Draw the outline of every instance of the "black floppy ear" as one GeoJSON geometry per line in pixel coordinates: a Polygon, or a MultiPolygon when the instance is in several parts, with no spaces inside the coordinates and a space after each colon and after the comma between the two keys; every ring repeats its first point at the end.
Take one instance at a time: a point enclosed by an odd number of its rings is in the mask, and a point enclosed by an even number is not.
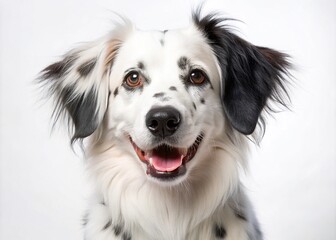
{"type": "Polygon", "coordinates": [[[271,49],[255,46],[232,33],[225,27],[224,23],[225,19],[218,18],[214,15],[208,15],[201,19],[198,14],[194,14],[193,18],[196,25],[206,36],[216,55],[222,72],[222,86],[221,93],[225,112],[232,126],[240,132],[246,135],[253,133],[257,124],[262,111],[267,105],[267,100],[272,99],[284,105],[281,95],[283,91],[287,97],[286,90],[284,86],[285,79],[284,78],[288,73],[289,64],[287,55],[271,49]]]}
{"type": "Polygon", "coordinates": [[[222,85],[222,97],[226,114],[233,127],[245,135],[253,133],[261,113],[267,104],[267,100],[270,98],[284,104],[278,91],[286,91],[283,84],[283,74],[286,74],[286,70],[289,65],[286,59],[286,55],[277,51],[268,48],[258,47],[247,42],[234,35],[232,35],[228,44],[228,48],[226,72],[226,76],[222,85]]]}
{"type": "Polygon", "coordinates": [[[55,105],[53,115],[56,121],[62,116],[68,117],[69,130],[73,133],[71,143],[78,139],[82,139],[92,134],[97,129],[103,118],[106,110],[109,92],[108,83],[108,79],[112,61],[118,46],[115,40],[101,40],[83,45],[69,52],[59,61],[46,67],[41,73],[40,82],[48,89],[49,97],[53,98],[55,105]]]}

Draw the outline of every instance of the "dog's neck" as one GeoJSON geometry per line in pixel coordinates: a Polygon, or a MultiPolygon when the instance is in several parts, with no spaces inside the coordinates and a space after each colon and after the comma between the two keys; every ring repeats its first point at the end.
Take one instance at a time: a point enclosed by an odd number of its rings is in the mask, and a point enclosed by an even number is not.
{"type": "Polygon", "coordinates": [[[218,213],[223,211],[225,203],[229,203],[239,188],[238,175],[238,164],[234,153],[230,153],[220,148],[216,148],[195,168],[190,171],[187,181],[174,186],[161,186],[160,183],[150,181],[144,174],[141,169],[128,168],[130,161],[135,161],[132,157],[125,154],[124,149],[119,149],[112,147],[104,151],[100,154],[89,160],[88,164],[92,165],[89,169],[94,171],[95,180],[100,188],[97,190],[99,197],[96,201],[103,205],[108,211],[108,217],[115,226],[120,226],[133,232],[143,231],[146,235],[155,237],[160,236],[164,236],[168,239],[176,239],[176,236],[187,236],[185,231],[196,228],[201,224],[211,221],[215,218],[218,213]],[[224,161],[226,164],[218,164],[218,161],[224,161]]]}

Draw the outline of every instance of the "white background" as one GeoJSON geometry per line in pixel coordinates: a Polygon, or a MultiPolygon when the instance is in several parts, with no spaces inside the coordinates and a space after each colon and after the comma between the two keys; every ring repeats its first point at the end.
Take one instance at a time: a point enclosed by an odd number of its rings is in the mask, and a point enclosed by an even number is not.
{"type": "MultiPolygon", "coordinates": [[[[86,205],[86,179],[83,161],[71,151],[66,132],[57,128],[51,135],[51,106],[40,101],[41,94],[33,83],[39,71],[77,43],[95,39],[110,30],[112,16],[111,10],[127,15],[141,29],[166,29],[188,26],[191,7],[197,5],[197,1],[172,0],[168,1],[149,0],[133,1],[129,0],[89,1],[79,0],[75,1],[63,0],[54,1],[36,0],[25,1],[13,0],[0,0],[0,192],[0,240],[68,240],[82,239],[80,220],[86,205]]],[[[247,176],[246,184],[254,203],[267,240],[336,240],[336,57],[336,0],[298,0],[294,1],[240,0],[206,1],[204,12],[214,10],[243,21],[234,23],[239,28],[241,36],[258,45],[267,46],[290,53],[296,66],[296,83],[292,89],[292,111],[280,113],[269,119],[266,134],[260,146],[253,148],[250,164],[252,169],[247,176]]]]}

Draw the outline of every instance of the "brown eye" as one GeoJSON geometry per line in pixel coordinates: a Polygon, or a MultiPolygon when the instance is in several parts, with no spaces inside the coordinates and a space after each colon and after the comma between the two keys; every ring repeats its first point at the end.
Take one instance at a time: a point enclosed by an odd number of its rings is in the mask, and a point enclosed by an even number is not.
{"type": "Polygon", "coordinates": [[[202,84],[206,79],[205,75],[204,74],[201,70],[196,70],[198,69],[194,70],[193,70],[190,75],[190,81],[194,84],[202,84]]]}
{"type": "Polygon", "coordinates": [[[134,88],[138,86],[142,85],[143,82],[142,79],[141,75],[137,72],[134,71],[134,72],[129,73],[126,78],[125,82],[127,85],[128,86],[134,88]]]}

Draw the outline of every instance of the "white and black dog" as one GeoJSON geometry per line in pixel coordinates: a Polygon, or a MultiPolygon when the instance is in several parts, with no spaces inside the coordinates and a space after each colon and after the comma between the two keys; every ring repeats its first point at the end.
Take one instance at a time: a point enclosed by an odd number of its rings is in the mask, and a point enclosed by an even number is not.
{"type": "Polygon", "coordinates": [[[72,142],[85,139],[83,143],[88,169],[95,182],[95,190],[84,224],[86,240],[180,240],[191,239],[261,240],[262,234],[252,208],[241,186],[239,175],[240,168],[246,167],[246,155],[249,140],[246,136],[254,133],[257,125],[263,126],[262,112],[270,108],[270,100],[285,105],[282,95],[287,96],[285,85],[290,65],[286,54],[267,48],[255,46],[232,33],[226,25],[227,21],[213,13],[202,18],[197,10],[193,15],[191,26],[184,29],[161,31],[139,31],[127,20],[117,25],[111,33],[101,39],[81,46],[67,53],[63,59],[45,68],[41,74],[42,81],[55,99],[55,117],[66,116],[69,120],[69,127],[72,131],[72,142]]]}

